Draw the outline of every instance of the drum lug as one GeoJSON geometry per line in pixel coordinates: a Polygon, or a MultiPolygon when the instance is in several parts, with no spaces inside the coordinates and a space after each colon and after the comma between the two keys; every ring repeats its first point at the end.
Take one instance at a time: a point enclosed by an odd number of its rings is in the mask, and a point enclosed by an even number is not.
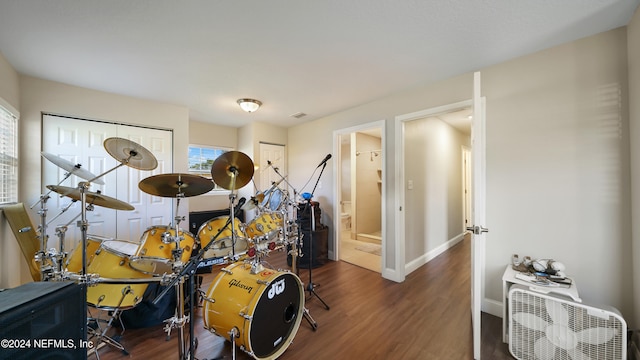
{"type": "Polygon", "coordinates": [[[228,268],[225,268],[221,269],[221,271],[226,273],[230,275],[233,275],[233,272],[232,271],[227,269],[228,268]]]}
{"type": "Polygon", "coordinates": [[[263,280],[257,280],[255,281],[259,284],[262,284],[266,286],[267,286],[271,283],[269,281],[263,280]]]}
{"type": "Polygon", "coordinates": [[[252,321],[252,316],[250,315],[245,314],[244,312],[240,312],[239,315],[245,319],[251,321],[252,321]]]}

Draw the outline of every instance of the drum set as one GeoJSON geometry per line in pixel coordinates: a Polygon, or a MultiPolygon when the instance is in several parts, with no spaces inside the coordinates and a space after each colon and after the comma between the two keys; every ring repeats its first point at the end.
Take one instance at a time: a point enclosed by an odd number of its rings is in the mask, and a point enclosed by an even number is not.
{"type": "Polygon", "coordinates": [[[210,179],[197,175],[181,173],[160,174],[148,177],[138,183],[139,190],[151,195],[175,199],[175,215],[174,222],[166,226],[155,225],[147,228],[138,240],[119,240],[90,234],[86,213],[96,206],[125,211],[133,210],[134,206],[97,192],[88,191],[92,183],[103,184],[102,177],[122,166],[151,171],[157,167],[157,160],[150,151],[130,140],[115,137],[104,140],[105,150],[119,162],[117,166],[98,176],[62,158],[43,152],[42,156],[67,172],[58,185],[46,185],[48,190],[32,208],[40,203],[39,250],[35,256],[43,281],[74,281],[86,285],[86,300],[89,311],[88,334],[95,344],[104,343],[126,352],[124,346],[106,334],[122,312],[135,307],[140,303],[149,284],[158,283],[165,288],[155,299],[155,304],[171,290],[175,289],[177,303],[174,317],[165,320],[165,330],[169,336],[173,328],[178,330],[179,359],[194,358],[197,342],[193,334],[193,323],[189,317],[193,314],[196,291],[201,294],[204,328],[232,342],[234,360],[237,347],[257,359],[276,359],[287,349],[297,332],[304,315],[314,326],[305,307],[304,287],[295,270],[295,257],[300,256],[296,245],[301,238],[295,219],[297,207],[287,191],[278,187],[284,177],[265,192],[258,192],[248,201],[243,198],[237,200],[237,190],[248,184],[253,178],[254,164],[246,154],[235,151],[226,152],[214,161],[210,179]],[[181,199],[208,193],[216,184],[229,191],[229,216],[221,216],[206,221],[195,235],[180,228],[183,217],[178,216],[181,199]],[[73,201],[60,212],[66,212],[74,202],[81,201],[81,212],[67,224],[56,227],[55,233],[59,240],[59,248],[47,249],[47,226],[61,214],[48,222],[46,204],[52,191],[73,201]],[[204,263],[219,266],[219,272],[206,292],[194,288],[194,274],[204,263]],[[272,268],[264,259],[270,252],[286,250],[293,258],[293,271],[272,268]],[[70,253],[63,248],[67,227],[78,219],[82,239],[70,253]],[[243,209],[256,211],[256,217],[244,225],[235,215],[243,209]],[[71,175],[87,180],[74,188],[59,185],[71,175]],[[108,320],[90,316],[93,308],[108,314],[108,320]],[[185,341],[185,326],[189,323],[190,341],[185,341]],[[185,314],[186,298],[191,300],[189,314],[185,314]]]}

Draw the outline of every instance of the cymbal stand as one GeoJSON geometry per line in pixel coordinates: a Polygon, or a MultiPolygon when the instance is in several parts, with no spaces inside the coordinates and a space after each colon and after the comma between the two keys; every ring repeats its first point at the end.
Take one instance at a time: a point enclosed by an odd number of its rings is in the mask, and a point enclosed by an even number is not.
{"type": "MultiPolygon", "coordinates": [[[[166,324],[164,329],[167,334],[168,339],[173,328],[178,328],[178,346],[179,358],[183,360],[185,353],[185,348],[184,325],[189,322],[191,327],[194,327],[190,319],[192,312],[186,316],[184,312],[184,276],[179,276],[177,281],[174,285],[177,299],[176,304],[176,314],[172,317],[164,321],[166,324]]],[[[173,269],[174,273],[180,273],[184,265],[181,260],[183,251],[179,243],[185,238],[180,235],[180,229],[179,224],[184,218],[178,214],[179,210],[180,200],[184,197],[184,193],[180,191],[176,196],[175,236],[168,235],[162,241],[168,244],[175,241],[175,249],[172,250],[173,264],[173,269]]],[[[178,184],[179,188],[183,184],[178,184]]]]}
{"type": "MultiPolygon", "coordinates": [[[[298,235],[296,240],[291,243],[291,250],[289,253],[292,257],[292,272],[299,274],[299,270],[297,266],[298,258],[300,254],[297,245],[297,243],[302,241],[303,236],[301,232],[301,226],[299,223],[299,218],[297,215],[297,206],[294,206],[293,214],[294,220],[297,224],[297,229],[298,235]]],[[[318,323],[312,317],[308,308],[304,305],[303,311],[303,315],[312,328],[313,331],[316,331],[318,327],[318,323]]],[[[298,194],[296,189],[287,181],[285,177],[280,174],[278,168],[271,166],[278,176],[280,176],[293,190],[295,200],[298,194]]],[[[311,271],[309,271],[310,278],[309,282],[312,290],[313,288],[311,280],[311,271]]],[[[284,219],[283,220],[283,225],[286,225],[284,219]]],[[[318,297],[323,303],[324,305],[324,301],[318,297]]],[[[328,306],[325,303],[325,305],[328,310],[328,306]]],[[[315,294],[315,290],[313,293],[315,294]]]]}

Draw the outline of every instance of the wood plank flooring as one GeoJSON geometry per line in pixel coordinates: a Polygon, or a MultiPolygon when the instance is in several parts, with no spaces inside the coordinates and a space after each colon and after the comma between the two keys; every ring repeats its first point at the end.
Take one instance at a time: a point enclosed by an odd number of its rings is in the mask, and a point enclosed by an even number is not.
{"type": "MultiPolygon", "coordinates": [[[[317,297],[305,290],[306,307],[318,325],[316,332],[304,318],[298,332],[280,359],[473,359],[470,306],[470,240],[465,240],[407,276],[406,282],[397,283],[381,278],[380,274],[345,262],[330,262],[312,271],[312,281],[318,285],[315,293],[331,307],[327,311],[317,297]]],[[[99,350],[99,358],[103,360],[122,359],[178,359],[178,332],[174,329],[168,341],[162,325],[141,329],[127,329],[119,340],[128,349],[129,355],[107,346],[99,350]]],[[[195,316],[195,335],[198,341],[196,359],[232,359],[231,344],[203,328],[202,309],[197,309],[195,316]]],[[[482,359],[512,359],[501,337],[501,319],[483,313],[482,344],[482,359]]],[[[267,260],[276,268],[287,269],[285,252],[274,252],[267,260]]],[[[202,290],[207,291],[212,280],[218,274],[216,269],[212,274],[205,275],[202,290]]],[[[305,285],[310,278],[306,269],[301,269],[298,275],[305,285]]],[[[249,355],[238,350],[236,359],[252,359],[249,355]]],[[[109,334],[118,335],[120,329],[112,329],[109,334]]],[[[184,331],[188,337],[188,325],[184,331]]]]}

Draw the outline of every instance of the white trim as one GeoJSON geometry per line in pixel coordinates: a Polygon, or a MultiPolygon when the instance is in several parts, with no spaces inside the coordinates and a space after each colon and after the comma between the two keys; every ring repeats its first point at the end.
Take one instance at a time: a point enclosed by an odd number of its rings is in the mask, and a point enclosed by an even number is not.
{"type": "Polygon", "coordinates": [[[416,259],[406,264],[405,269],[405,274],[409,274],[430,261],[439,255],[443,253],[457,244],[464,239],[465,233],[462,233],[449,240],[432,250],[420,256],[416,259]]]}

